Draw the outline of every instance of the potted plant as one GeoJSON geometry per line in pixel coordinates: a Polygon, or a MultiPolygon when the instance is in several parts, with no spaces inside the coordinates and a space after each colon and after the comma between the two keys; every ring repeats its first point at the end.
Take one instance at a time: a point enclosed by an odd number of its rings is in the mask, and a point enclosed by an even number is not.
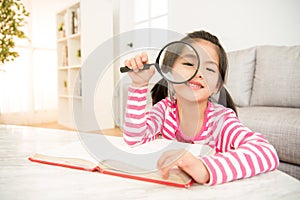
{"type": "Polygon", "coordinates": [[[16,39],[28,39],[24,32],[21,28],[27,23],[26,21],[29,14],[21,0],[4,0],[0,2],[0,19],[1,23],[0,28],[0,65],[4,65],[7,62],[12,61],[19,56],[18,52],[14,50],[15,44],[16,39]]]}
{"type": "Polygon", "coordinates": [[[67,95],[68,93],[68,85],[67,80],[64,80],[63,84],[64,82],[64,94],[67,95]]]}
{"type": "Polygon", "coordinates": [[[60,32],[60,37],[62,38],[66,36],[65,32],[64,23],[65,22],[61,22],[58,28],[59,34],[60,32]]]}
{"type": "Polygon", "coordinates": [[[77,57],[80,58],[81,58],[81,49],[78,49],[77,52],[77,57]]]}

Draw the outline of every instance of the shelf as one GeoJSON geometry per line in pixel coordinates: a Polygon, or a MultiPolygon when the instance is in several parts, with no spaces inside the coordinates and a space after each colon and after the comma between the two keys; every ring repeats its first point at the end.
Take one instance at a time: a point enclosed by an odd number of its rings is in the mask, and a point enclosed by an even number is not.
{"type": "Polygon", "coordinates": [[[78,96],[64,95],[60,95],[58,96],[59,98],[68,99],[81,100],[82,100],[82,96],[78,96]]]}
{"type": "Polygon", "coordinates": [[[82,64],[81,61],[81,47],[80,20],[80,3],[75,3],[69,7],[57,13],[56,18],[57,29],[56,33],[57,43],[57,62],[58,84],[58,123],[66,125],[73,126],[74,124],[73,118],[74,116],[74,108],[81,113],[82,101],[83,97],[81,96],[82,92],[81,69],[82,64]]]}

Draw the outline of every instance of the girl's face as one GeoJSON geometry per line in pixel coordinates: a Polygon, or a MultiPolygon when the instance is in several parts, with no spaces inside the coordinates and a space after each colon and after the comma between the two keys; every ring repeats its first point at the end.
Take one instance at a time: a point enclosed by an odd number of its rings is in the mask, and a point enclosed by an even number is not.
{"type": "MultiPolygon", "coordinates": [[[[219,71],[219,58],[217,48],[214,44],[208,41],[200,39],[197,39],[195,43],[191,45],[197,50],[200,58],[200,66],[198,72],[194,77],[194,78],[186,83],[182,84],[172,84],[175,91],[177,99],[183,99],[194,102],[205,101],[214,93],[216,93],[218,89],[218,82],[220,74],[219,71]]],[[[187,64],[186,60],[184,60],[179,57],[174,63],[173,67],[176,72],[176,67],[187,64]]],[[[197,62],[196,58],[190,58],[189,62],[190,68],[192,64],[197,62]]],[[[183,54],[186,52],[183,50],[183,54]]],[[[187,72],[182,72],[183,74],[187,72]]]]}

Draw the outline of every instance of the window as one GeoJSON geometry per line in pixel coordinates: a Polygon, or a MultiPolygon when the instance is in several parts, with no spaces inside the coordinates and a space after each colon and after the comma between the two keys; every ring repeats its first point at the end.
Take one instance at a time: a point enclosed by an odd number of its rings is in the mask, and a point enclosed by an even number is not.
{"type": "Polygon", "coordinates": [[[168,0],[134,0],[134,27],[135,29],[142,28],[156,28],[167,29],[168,27],[168,0]]]}
{"type": "MultiPolygon", "coordinates": [[[[55,22],[53,19],[52,15],[46,15],[38,18],[36,12],[40,8],[44,8],[42,4],[38,4],[37,1],[32,2],[24,1],[27,8],[31,13],[28,19],[28,24],[23,28],[30,40],[17,40],[15,50],[18,51],[20,56],[12,62],[7,62],[3,68],[6,72],[0,71],[0,111],[1,117],[0,122],[15,124],[40,123],[42,121],[44,122],[49,120],[54,121],[53,114],[57,108],[57,75],[56,66],[55,36],[53,33],[55,29],[55,22]],[[32,117],[39,115],[37,114],[42,113],[41,117],[32,117]]],[[[49,9],[48,9],[49,12],[55,12],[49,9]]]]}

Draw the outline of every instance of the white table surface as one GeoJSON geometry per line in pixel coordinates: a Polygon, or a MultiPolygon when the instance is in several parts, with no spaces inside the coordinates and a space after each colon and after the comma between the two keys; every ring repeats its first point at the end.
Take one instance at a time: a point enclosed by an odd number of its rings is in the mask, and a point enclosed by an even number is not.
{"type": "Polygon", "coordinates": [[[121,199],[205,199],[253,199],[257,200],[262,199],[300,199],[300,181],[278,170],[250,178],[214,186],[206,186],[195,184],[191,188],[187,189],[173,187],[122,178],[96,173],[34,163],[29,161],[27,157],[39,151],[43,151],[63,145],[78,141],[76,132],[58,130],[16,126],[0,125],[0,158],[1,162],[0,169],[0,200],[25,199],[121,199]]]}

